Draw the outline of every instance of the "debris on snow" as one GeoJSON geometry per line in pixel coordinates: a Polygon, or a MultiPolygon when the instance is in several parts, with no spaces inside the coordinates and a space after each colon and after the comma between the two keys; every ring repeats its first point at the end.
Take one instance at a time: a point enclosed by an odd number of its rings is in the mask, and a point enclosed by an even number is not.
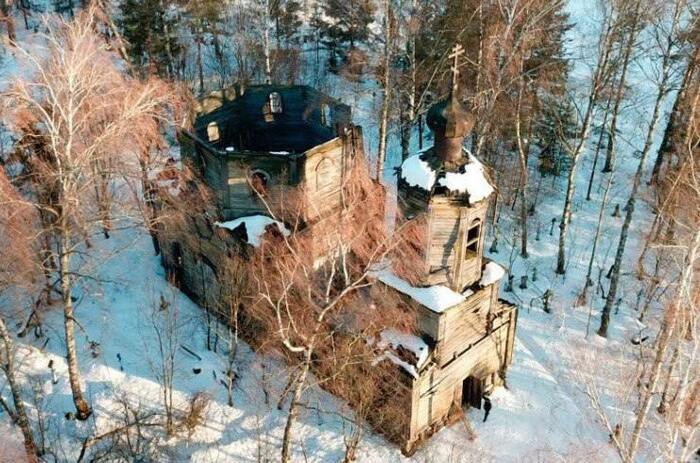
{"type": "Polygon", "coordinates": [[[289,236],[290,232],[284,224],[267,216],[261,215],[254,215],[223,222],[215,222],[216,226],[230,230],[238,228],[242,223],[245,227],[247,238],[247,242],[254,247],[258,247],[262,236],[265,232],[268,225],[275,224],[281,233],[285,236],[289,236]]]}

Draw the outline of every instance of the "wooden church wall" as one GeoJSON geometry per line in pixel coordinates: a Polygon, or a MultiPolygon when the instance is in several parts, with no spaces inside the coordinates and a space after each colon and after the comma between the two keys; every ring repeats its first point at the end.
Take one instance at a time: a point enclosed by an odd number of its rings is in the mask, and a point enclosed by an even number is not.
{"type": "MultiPolygon", "coordinates": [[[[480,278],[481,270],[484,230],[483,225],[488,205],[485,201],[469,208],[456,205],[454,200],[447,198],[433,197],[429,207],[429,224],[430,244],[426,254],[427,266],[432,270],[444,267],[450,267],[459,273],[454,289],[459,291],[465,286],[475,282],[480,278]],[[466,244],[466,233],[471,223],[477,219],[482,223],[479,240],[478,253],[468,253],[463,249],[466,244]],[[460,262],[455,261],[460,258],[460,262]]],[[[435,284],[440,281],[429,281],[428,283],[435,284]]],[[[455,275],[450,275],[450,279],[455,278],[455,275]]]]}
{"type": "Polygon", "coordinates": [[[441,319],[441,336],[437,345],[435,353],[436,359],[442,367],[454,359],[472,344],[476,342],[486,334],[486,315],[489,309],[494,286],[492,285],[477,292],[471,296],[461,305],[444,313],[441,319]]]}
{"type": "Polygon", "coordinates": [[[269,215],[266,204],[276,211],[284,207],[284,202],[288,189],[294,187],[289,185],[289,158],[284,155],[271,155],[262,153],[243,156],[230,157],[227,164],[227,180],[228,204],[225,220],[257,214],[269,215]],[[248,177],[258,170],[268,178],[267,192],[264,203],[251,187],[248,177]]]}
{"type": "Polygon", "coordinates": [[[304,187],[307,203],[306,218],[310,223],[329,213],[342,207],[341,198],[341,191],[343,178],[344,146],[342,138],[336,138],[306,152],[303,169],[304,187]]]}
{"type": "Polygon", "coordinates": [[[482,377],[498,372],[504,366],[511,362],[512,338],[511,334],[515,324],[515,310],[508,311],[499,319],[499,323],[491,334],[480,341],[469,350],[450,363],[442,367],[436,365],[431,371],[425,372],[414,384],[410,440],[416,439],[433,424],[445,418],[449,415],[454,403],[460,404],[463,380],[472,375],[482,377]]]}

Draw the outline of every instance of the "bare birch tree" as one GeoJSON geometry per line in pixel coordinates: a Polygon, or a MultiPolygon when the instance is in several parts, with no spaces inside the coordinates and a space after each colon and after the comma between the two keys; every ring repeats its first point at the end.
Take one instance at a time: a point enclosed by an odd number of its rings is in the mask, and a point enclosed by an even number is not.
{"type": "MultiPolygon", "coordinates": [[[[30,239],[26,235],[30,233],[32,224],[36,218],[29,207],[14,207],[8,202],[2,201],[3,197],[12,197],[16,195],[3,170],[0,168],[0,243],[4,243],[0,248],[0,296],[7,298],[7,291],[14,288],[26,289],[31,288],[33,279],[40,273],[34,258],[35,253],[30,239]]],[[[34,436],[24,403],[20,382],[18,382],[14,343],[5,321],[5,314],[0,311],[0,369],[7,380],[12,398],[12,406],[0,396],[0,405],[21,430],[23,436],[26,455],[29,462],[38,462],[37,458],[41,453],[35,442],[34,436]]]]}
{"type": "Polygon", "coordinates": [[[88,276],[78,266],[75,257],[91,248],[91,234],[105,226],[105,217],[95,193],[100,186],[104,175],[113,175],[118,194],[110,199],[120,210],[119,219],[125,224],[140,216],[132,195],[126,193],[139,190],[129,187],[133,179],[140,179],[138,157],[141,153],[142,135],[154,140],[161,136],[158,124],[152,121],[165,118],[164,106],[170,98],[162,84],[156,81],[143,83],[126,77],[104,42],[95,32],[95,14],[92,9],[83,12],[72,22],[47,23],[46,54],[19,49],[34,75],[30,78],[17,80],[4,96],[15,127],[22,135],[24,143],[23,160],[28,169],[33,192],[21,201],[31,204],[48,218],[37,232],[38,239],[47,238],[51,244],[46,262],[55,262],[56,268],[47,268],[49,274],[56,272],[63,304],[65,338],[69,377],[78,419],[87,419],[91,411],[82,391],[75,334],[75,302],[73,293],[77,283],[88,276]]]}
{"type": "Polygon", "coordinates": [[[576,174],[580,158],[583,153],[590,134],[598,97],[609,76],[611,59],[613,51],[613,46],[619,25],[617,19],[617,12],[613,3],[609,4],[600,3],[603,19],[597,46],[597,55],[591,80],[585,103],[585,108],[582,113],[581,122],[576,135],[576,142],[572,145],[567,139],[561,138],[562,145],[571,158],[571,164],[567,179],[567,185],[561,219],[559,225],[559,240],[556,273],[563,275],[566,271],[566,243],[572,214],[572,210],[575,188],[576,174]]]}
{"type": "Polygon", "coordinates": [[[617,292],[619,284],[622,260],[624,254],[629,232],[633,217],[638,193],[647,158],[651,149],[661,115],[662,103],[667,95],[673,70],[673,55],[677,46],[680,23],[684,10],[685,0],[678,0],[672,5],[667,29],[663,30],[660,25],[656,32],[655,36],[661,55],[661,62],[659,72],[659,80],[656,88],[657,92],[654,105],[639,163],[635,173],[629,198],[627,202],[625,216],[612,269],[610,287],[607,294],[606,301],[602,311],[601,323],[597,333],[601,336],[606,337],[609,323],[610,313],[617,300],[617,292]]]}
{"type": "Polygon", "coordinates": [[[613,104],[612,109],[610,125],[606,154],[605,164],[603,168],[603,172],[612,172],[617,148],[616,144],[617,138],[617,124],[626,89],[628,69],[633,57],[633,53],[637,48],[637,38],[641,29],[640,25],[642,17],[642,8],[644,3],[642,0],[638,0],[634,3],[623,4],[623,8],[632,8],[632,12],[624,11],[622,13],[623,18],[621,26],[627,31],[622,37],[623,44],[620,68],[617,78],[616,86],[612,100],[613,104]]]}
{"type": "Polygon", "coordinates": [[[393,65],[392,61],[394,42],[394,37],[395,21],[393,11],[392,0],[383,0],[384,4],[383,12],[384,46],[381,70],[381,83],[384,93],[382,101],[379,128],[379,142],[376,166],[376,177],[380,182],[382,179],[386,155],[390,108],[392,101],[392,85],[391,78],[392,74],[391,69],[393,65]]]}

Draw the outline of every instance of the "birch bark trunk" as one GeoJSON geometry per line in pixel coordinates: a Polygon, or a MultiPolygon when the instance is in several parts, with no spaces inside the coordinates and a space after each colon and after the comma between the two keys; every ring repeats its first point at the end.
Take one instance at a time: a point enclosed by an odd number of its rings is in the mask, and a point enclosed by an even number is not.
{"type": "Polygon", "coordinates": [[[0,338],[3,344],[5,357],[4,361],[0,367],[5,373],[12,397],[15,409],[12,417],[19,427],[23,435],[26,454],[28,462],[37,462],[39,453],[33,435],[21,395],[20,389],[15,376],[14,357],[14,349],[12,340],[3,319],[0,316],[0,338]]]}
{"type": "Polygon", "coordinates": [[[388,128],[389,110],[391,95],[390,68],[392,32],[392,21],[391,0],[384,0],[384,27],[385,37],[383,61],[383,67],[382,84],[384,93],[381,110],[379,133],[379,143],[376,166],[377,180],[381,182],[386,156],[387,136],[388,128]]]}
{"type": "Polygon", "coordinates": [[[622,261],[636,204],[636,197],[641,183],[641,179],[647,158],[652,146],[653,139],[660,117],[662,103],[667,93],[671,70],[671,58],[674,44],[673,39],[677,22],[674,17],[674,27],[669,36],[667,45],[662,59],[661,72],[661,80],[658,86],[654,107],[645,142],[633,181],[632,188],[627,204],[625,216],[612,269],[610,286],[602,312],[600,326],[597,333],[603,337],[607,337],[610,313],[616,301],[622,261]]]}
{"type": "Polygon", "coordinates": [[[72,298],[72,279],[70,273],[70,259],[67,241],[70,234],[67,230],[66,219],[62,218],[62,229],[60,239],[60,249],[59,268],[64,308],[64,325],[66,345],[66,356],[68,367],[69,378],[74,404],[76,408],[76,418],[80,420],[86,420],[91,414],[90,408],[82,393],[81,380],[77,357],[77,350],[74,331],[74,308],[72,298]]]}
{"type": "Polygon", "coordinates": [[[572,213],[572,205],[575,192],[575,180],[579,160],[588,139],[593,121],[594,107],[603,84],[604,76],[607,71],[612,50],[613,34],[616,27],[616,22],[613,16],[613,12],[610,12],[601,40],[601,48],[598,61],[588,97],[587,106],[583,119],[581,127],[579,141],[570,151],[572,159],[572,164],[567,179],[567,186],[562,215],[559,226],[560,231],[559,238],[556,274],[562,274],[566,273],[566,241],[572,213]]]}
{"type": "Polygon", "coordinates": [[[686,257],[676,301],[662,323],[656,345],[656,352],[649,379],[637,417],[628,449],[628,461],[633,461],[637,451],[639,441],[651,404],[664,362],[665,355],[676,326],[678,317],[683,305],[692,298],[692,294],[694,267],[700,251],[700,230],[697,230],[692,239],[686,257]]]}
{"type": "Polygon", "coordinates": [[[636,4],[631,26],[623,54],[623,60],[618,83],[614,98],[614,102],[607,148],[606,153],[606,160],[602,172],[607,173],[612,171],[614,167],[616,148],[617,122],[622,102],[624,98],[624,93],[628,68],[638,33],[639,26],[640,10],[642,2],[638,0],[636,4]]]}

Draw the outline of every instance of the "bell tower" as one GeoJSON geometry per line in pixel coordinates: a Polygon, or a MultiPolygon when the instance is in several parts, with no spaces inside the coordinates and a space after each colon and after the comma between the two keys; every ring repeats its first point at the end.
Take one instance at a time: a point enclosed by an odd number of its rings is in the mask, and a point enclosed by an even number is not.
{"type": "Polygon", "coordinates": [[[481,279],[482,269],[485,219],[488,207],[488,199],[494,190],[481,163],[463,147],[464,141],[474,127],[474,116],[461,104],[458,93],[459,58],[465,52],[460,45],[455,45],[450,55],[453,60],[451,91],[447,98],[435,104],[428,112],[427,123],[434,134],[434,146],[405,160],[401,166],[398,185],[399,203],[405,219],[420,221],[425,239],[423,246],[423,267],[421,273],[420,284],[426,286],[439,284],[449,286],[453,291],[461,292],[481,279]]]}

